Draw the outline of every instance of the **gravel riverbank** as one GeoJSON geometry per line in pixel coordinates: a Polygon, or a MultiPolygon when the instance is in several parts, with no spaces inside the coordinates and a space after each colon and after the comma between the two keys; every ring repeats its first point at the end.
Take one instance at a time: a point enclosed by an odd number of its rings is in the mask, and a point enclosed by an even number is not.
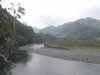
{"type": "Polygon", "coordinates": [[[29,46],[27,46],[22,49],[26,50],[27,50],[27,51],[32,53],[33,52],[39,54],[46,55],[47,56],[59,58],[67,60],[80,61],[88,63],[91,63],[100,64],[100,50],[95,49],[97,50],[94,49],[90,50],[92,49],[88,50],[90,49],[85,50],[87,49],[81,49],[77,50],[79,49],[75,50],[77,49],[73,50],[67,50],[61,49],[51,48],[47,48],[42,46],[42,48],[38,47],[38,46],[35,47],[37,47],[39,48],[34,48],[35,46],[33,47],[33,45],[29,46]]]}

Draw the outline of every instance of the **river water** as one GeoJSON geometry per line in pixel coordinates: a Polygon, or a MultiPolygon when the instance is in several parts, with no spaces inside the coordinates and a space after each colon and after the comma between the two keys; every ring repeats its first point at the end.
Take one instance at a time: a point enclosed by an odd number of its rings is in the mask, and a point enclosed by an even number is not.
{"type": "MultiPolygon", "coordinates": [[[[30,57],[28,61],[23,63],[24,62],[21,62],[16,64],[16,68],[15,68],[11,71],[15,74],[13,75],[100,75],[100,64],[85,63],[76,61],[70,61],[57,58],[50,57],[38,54],[32,53],[28,54],[30,55],[30,57]]],[[[35,45],[36,47],[38,46],[36,45],[35,45]]]]}

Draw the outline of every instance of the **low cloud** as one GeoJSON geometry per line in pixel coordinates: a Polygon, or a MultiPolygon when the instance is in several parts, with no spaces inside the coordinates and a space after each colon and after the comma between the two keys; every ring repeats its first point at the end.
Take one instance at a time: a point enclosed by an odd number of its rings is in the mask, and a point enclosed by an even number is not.
{"type": "Polygon", "coordinates": [[[84,11],[81,16],[84,17],[92,17],[100,20],[100,6],[97,6],[90,8],[84,11]]]}
{"type": "Polygon", "coordinates": [[[70,21],[70,19],[60,17],[56,16],[51,16],[44,15],[40,16],[40,22],[45,25],[48,26],[53,25],[57,26],[55,25],[59,25],[70,21]]]}

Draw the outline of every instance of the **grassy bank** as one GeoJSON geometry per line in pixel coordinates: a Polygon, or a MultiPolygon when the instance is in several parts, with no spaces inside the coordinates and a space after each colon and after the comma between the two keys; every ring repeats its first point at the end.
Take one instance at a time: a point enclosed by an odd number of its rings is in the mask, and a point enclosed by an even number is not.
{"type": "Polygon", "coordinates": [[[57,48],[69,50],[72,49],[100,49],[100,41],[90,40],[68,40],[59,39],[55,40],[50,41],[52,40],[50,40],[46,41],[45,44],[47,47],[57,48]]]}

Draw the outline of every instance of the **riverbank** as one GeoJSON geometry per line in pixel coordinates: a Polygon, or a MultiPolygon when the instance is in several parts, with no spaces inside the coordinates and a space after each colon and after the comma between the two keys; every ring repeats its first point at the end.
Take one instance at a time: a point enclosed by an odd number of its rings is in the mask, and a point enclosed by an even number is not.
{"type": "Polygon", "coordinates": [[[66,46],[55,44],[46,44],[46,47],[50,48],[63,49],[67,50],[76,49],[100,49],[100,47],[94,46],[66,46]]]}
{"type": "Polygon", "coordinates": [[[100,64],[100,50],[98,49],[77,49],[67,50],[63,49],[49,48],[43,47],[43,44],[42,46],[40,45],[35,45],[37,46],[31,45],[29,46],[27,46],[23,47],[23,50],[26,50],[30,53],[35,53],[48,56],[52,57],[59,58],[67,60],[78,61],[86,62],[87,63],[91,63],[100,64]],[[32,48],[34,47],[39,47],[37,48],[32,48]]]}
{"type": "Polygon", "coordinates": [[[62,49],[48,48],[42,48],[40,49],[34,50],[34,52],[40,54],[48,56],[53,57],[59,58],[67,60],[78,61],[89,63],[91,63],[100,64],[100,50],[83,50],[85,49],[79,50],[66,50],[62,49]]]}
{"type": "Polygon", "coordinates": [[[67,40],[61,39],[57,39],[55,40],[51,40],[53,41],[49,40],[45,42],[45,46],[51,48],[65,49],[67,50],[74,49],[100,49],[100,41],[94,40],[67,40]]]}

